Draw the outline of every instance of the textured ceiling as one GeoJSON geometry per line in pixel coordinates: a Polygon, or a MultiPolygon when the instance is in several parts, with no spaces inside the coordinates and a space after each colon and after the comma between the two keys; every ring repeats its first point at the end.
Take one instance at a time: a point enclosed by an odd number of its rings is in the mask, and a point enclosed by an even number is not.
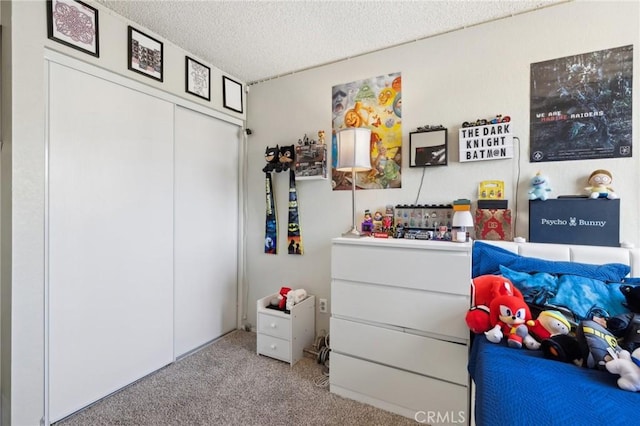
{"type": "Polygon", "coordinates": [[[489,21],[514,15],[566,1],[562,0],[529,0],[491,1],[471,0],[427,1],[239,1],[146,0],[142,1],[98,0],[98,2],[227,73],[249,84],[362,54],[489,21]]]}

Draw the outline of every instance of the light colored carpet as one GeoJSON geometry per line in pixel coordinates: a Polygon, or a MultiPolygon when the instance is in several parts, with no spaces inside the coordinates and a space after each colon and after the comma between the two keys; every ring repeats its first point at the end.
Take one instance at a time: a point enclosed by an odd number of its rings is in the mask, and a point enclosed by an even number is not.
{"type": "Polygon", "coordinates": [[[328,387],[319,387],[316,383],[322,376],[322,367],[312,359],[305,357],[292,368],[286,363],[256,354],[256,333],[237,330],[228,334],[197,352],[176,362],[75,414],[57,422],[55,426],[120,425],[151,426],[172,425],[416,425],[415,421],[363,404],[331,394],[328,387]]]}

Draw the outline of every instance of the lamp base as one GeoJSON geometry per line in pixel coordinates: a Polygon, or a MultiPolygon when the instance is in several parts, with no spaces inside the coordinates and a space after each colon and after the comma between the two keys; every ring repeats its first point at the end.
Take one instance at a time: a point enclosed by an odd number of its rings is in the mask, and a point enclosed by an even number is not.
{"type": "Polygon", "coordinates": [[[360,238],[366,236],[360,232],[354,227],[348,231],[342,234],[342,237],[353,238],[360,238]]]}

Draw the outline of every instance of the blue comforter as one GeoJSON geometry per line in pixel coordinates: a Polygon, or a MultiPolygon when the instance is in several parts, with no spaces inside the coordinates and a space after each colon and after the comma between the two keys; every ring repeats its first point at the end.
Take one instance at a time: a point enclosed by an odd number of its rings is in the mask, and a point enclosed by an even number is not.
{"type": "Polygon", "coordinates": [[[477,335],[474,340],[470,355],[469,372],[476,386],[475,418],[477,426],[552,425],[631,425],[640,423],[640,394],[619,389],[616,383],[618,376],[605,371],[593,370],[543,358],[541,351],[534,351],[514,349],[502,344],[489,343],[483,335],[477,335]]]}

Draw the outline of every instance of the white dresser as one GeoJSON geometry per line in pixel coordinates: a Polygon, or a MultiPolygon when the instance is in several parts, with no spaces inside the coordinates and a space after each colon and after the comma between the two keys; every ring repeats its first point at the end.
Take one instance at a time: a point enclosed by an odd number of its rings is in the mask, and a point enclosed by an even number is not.
{"type": "Polygon", "coordinates": [[[409,417],[423,423],[464,424],[469,423],[469,381],[467,370],[469,331],[463,319],[468,309],[471,273],[471,243],[369,238],[337,238],[332,241],[332,268],[330,338],[330,392],[409,417]]]}
{"type": "Polygon", "coordinates": [[[294,364],[303,357],[304,348],[312,346],[315,336],[315,296],[311,295],[301,302],[293,306],[290,313],[268,308],[270,301],[278,294],[273,294],[257,301],[257,353],[294,364]]]}

